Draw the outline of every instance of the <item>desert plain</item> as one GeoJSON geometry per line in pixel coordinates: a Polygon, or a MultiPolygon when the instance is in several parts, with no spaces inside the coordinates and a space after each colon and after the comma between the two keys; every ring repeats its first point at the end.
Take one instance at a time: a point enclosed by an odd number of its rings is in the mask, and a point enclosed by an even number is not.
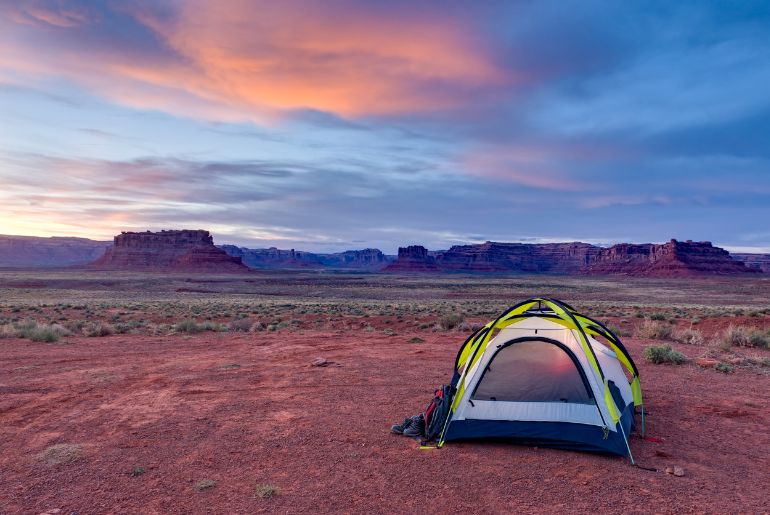
{"type": "Polygon", "coordinates": [[[454,513],[573,512],[676,513],[767,513],[770,464],[770,277],[720,277],[676,279],[487,275],[400,275],[329,272],[254,272],[236,275],[175,274],[70,270],[0,270],[0,513],[384,513],[407,512],[454,513]],[[390,434],[390,425],[423,410],[434,388],[449,381],[457,349],[474,328],[497,316],[503,309],[531,296],[553,296],[610,325],[622,338],[640,369],[646,412],[646,439],[633,433],[630,443],[638,468],[624,458],[483,441],[447,444],[441,449],[419,450],[419,441],[390,434]]]}

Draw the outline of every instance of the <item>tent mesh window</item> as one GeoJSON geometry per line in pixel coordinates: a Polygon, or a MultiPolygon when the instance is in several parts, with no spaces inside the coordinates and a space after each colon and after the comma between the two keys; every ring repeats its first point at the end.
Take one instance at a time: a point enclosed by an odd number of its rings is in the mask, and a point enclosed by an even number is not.
{"type": "Polygon", "coordinates": [[[574,362],[566,351],[554,344],[542,341],[521,341],[501,348],[492,359],[477,386],[471,399],[478,400],[520,402],[545,402],[594,403],[574,362]]]}

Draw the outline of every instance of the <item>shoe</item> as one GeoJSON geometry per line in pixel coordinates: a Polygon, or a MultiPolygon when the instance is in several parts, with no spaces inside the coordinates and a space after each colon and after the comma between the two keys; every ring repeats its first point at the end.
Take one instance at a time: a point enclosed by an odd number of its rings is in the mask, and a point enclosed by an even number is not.
{"type": "Polygon", "coordinates": [[[409,437],[413,437],[424,436],[425,426],[424,416],[421,414],[411,418],[411,424],[403,431],[403,435],[409,437]]]}
{"type": "Polygon", "coordinates": [[[406,417],[401,424],[394,425],[390,428],[392,433],[402,435],[406,429],[410,427],[412,423],[412,417],[406,417]]]}

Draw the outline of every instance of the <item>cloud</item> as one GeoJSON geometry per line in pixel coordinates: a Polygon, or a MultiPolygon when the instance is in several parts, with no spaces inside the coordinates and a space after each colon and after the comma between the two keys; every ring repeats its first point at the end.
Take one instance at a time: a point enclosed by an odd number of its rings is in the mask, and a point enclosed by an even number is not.
{"type": "Polygon", "coordinates": [[[449,109],[465,104],[473,95],[516,84],[518,77],[497,65],[461,22],[437,10],[419,17],[406,6],[358,10],[356,2],[294,2],[289,4],[240,0],[214,3],[202,0],[190,0],[161,10],[151,3],[118,4],[117,10],[105,11],[87,21],[84,10],[56,8],[41,4],[22,4],[7,17],[21,26],[13,27],[15,37],[6,39],[7,52],[0,65],[34,76],[63,76],[117,102],[133,106],[167,110],[177,115],[201,117],[212,120],[264,119],[300,110],[315,110],[345,117],[376,116],[449,109]],[[155,45],[139,49],[115,37],[107,49],[100,49],[105,27],[112,25],[139,33],[146,29],[155,45]],[[22,21],[29,18],[71,29],[90,21],[93,25],[78,31],[45,32],[22,21]]]}

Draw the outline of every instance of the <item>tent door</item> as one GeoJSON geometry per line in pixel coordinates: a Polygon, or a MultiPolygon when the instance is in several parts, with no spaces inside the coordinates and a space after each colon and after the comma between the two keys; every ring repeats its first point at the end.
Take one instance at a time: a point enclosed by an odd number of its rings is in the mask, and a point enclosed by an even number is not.
{"type": "Polygon", "coordinates": [[[586,404],[594,404],[595,400],[584,372],[573,352],[561,342],[553,339],[537,336],[514,339],[502,344],[491,357],[472,393],[471,400],[514,402],[560,402],[586,404]]]}

